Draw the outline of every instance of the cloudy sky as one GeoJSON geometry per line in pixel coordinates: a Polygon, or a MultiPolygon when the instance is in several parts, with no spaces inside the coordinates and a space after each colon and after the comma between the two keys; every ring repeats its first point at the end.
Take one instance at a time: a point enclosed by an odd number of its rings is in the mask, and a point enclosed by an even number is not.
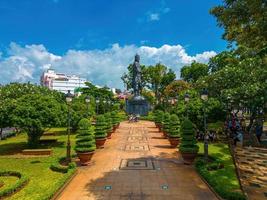
{"type": "Polygon", "coordinates": [[[76,74],[86,78],[96,84],[122,88],[120,77],[127,67],[133,60],[135,53],[141,54],[141,64],[151,65],[160,62],[172,68],[179,78],[179,71],[182,66],[190,63],[194,60],[201,62],[207,62],[209,58],[226,49],[226,42],[221,39],[222,30],[217,27],[215,19],[208,13],[210,8],[221,3],[220,0],[209,0],[204,2],[197,0],[137,0],[133,1],[123,0],[27,0],[21,1],[13,0],[0,0],[0,68],[1,76],[0,83],[19,82],[29,81],[38,83],[42,72],[49,67],[55,68],[57,72],[76,74]]]}

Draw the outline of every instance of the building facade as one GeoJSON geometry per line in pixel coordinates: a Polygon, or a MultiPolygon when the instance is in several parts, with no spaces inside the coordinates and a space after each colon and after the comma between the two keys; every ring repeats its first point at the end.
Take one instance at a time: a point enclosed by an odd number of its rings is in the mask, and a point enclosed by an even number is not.
{"type": "Polygon", "coordinates": [[[87,80],[78,76],[74,75],[68,75],[61,73],[56,73],[55,70],[51,69],[49,69],[43,73],[41,77],[41,85],[49,88],[50,89],[59,91],[64,93],[66,94],[69,89],[71,93],[74,94],[75,89],[87,87],[84,83],[88,81],[87,80]]]}

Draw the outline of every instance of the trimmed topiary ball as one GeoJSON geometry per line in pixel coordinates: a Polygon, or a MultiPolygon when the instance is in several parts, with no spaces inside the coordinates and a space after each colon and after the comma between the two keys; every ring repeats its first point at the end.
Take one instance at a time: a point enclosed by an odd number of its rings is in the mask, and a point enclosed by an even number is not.
{"type": "Polygon", "coordinates": [[[180,146],[179,147],[180,152],[185,153],[197,153],[199,149],[195,136],[195,132],[193,124],[189,119],[185,119],[182,124],[181,127],[181,137],[182,137],[180,146]]]}
{"type": "Polygon", "coordinates": [[[163,117],[161,116],[163,116],[163,112],[160,110],[156,110],[154,113],[154,120],[157,125],[160,125],[162,122],[163,117]]]}
{"type": "Polygon", "coordinates": [[[85,152],[91,152],[95,150],[96,148],[95,140],[94,129],[89,120],[85,118],[83,119],[81,119],[78,124],[78,129],[76,139],[77,137],[75,150],[82,153],[85,152]]]}
{"type": "Polygon", "coordinates": [[[96,139],[101,138],[105,138],[107,135],[107,125],[104,115],[99,115],[96,117],[95,132],[95,137],[96,139]]]}
{"type": "Polygon", "coordinates": [[[180,137],[180,121],[178,117],[176,116],[178,115],[172,114],[170,118],[170,122],[169,135],[171,137],[180,137]]]}
{"type": "Polygon", "coordinates": [[[170,114],[166,112],[165,114],[164,112],[163,125],[163,130],[167,135],[169,133],[170,129],[170,114]]]}

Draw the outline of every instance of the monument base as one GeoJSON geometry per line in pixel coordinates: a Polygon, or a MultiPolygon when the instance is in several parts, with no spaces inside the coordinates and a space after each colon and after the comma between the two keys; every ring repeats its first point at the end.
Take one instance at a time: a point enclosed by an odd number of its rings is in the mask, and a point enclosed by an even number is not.
{"type": "Polygon", "coordinates": [[[135,96],[131,99],[126,101],[126,113],[129,114],[133,114],[142,116],[144,115],[148,115],[149,109],[149,105],[147,101],[144,97],[140,96],[135,96]]]}

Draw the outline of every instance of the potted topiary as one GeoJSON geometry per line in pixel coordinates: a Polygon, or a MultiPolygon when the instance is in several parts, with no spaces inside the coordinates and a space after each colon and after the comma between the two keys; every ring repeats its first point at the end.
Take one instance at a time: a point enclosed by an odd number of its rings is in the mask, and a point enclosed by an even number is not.
{"type": "Polygon", "coordinates": [[[117,112],[113,111],[112,110],[111,115],[113,127],[113,131],[117,130],[115,129],[118,128],[119,124],[119,118],[117,112]]]}
{"type": "Polygon", "coordinates": [[[91,159],[93,155],[96,148],[95,140],[94,131],[93,127],[88,119],[84,118],[79,121],[78,126],[77,136],[76,145],[75,149],[82,165],[87,165],[88,163],[91,159]]]}
{"type": "Polygon", "coordinates": [[[160,128],[160,126],[162,118],[160,115],[160,110],[156,110],[154,113],[154,121],[157,128],[160,128]]]}
{"type": "Polygon", "coordinates": [[[179,146],[179,150],[181,153],[185,164],[191,164],[194,160],[197,155],[199,149],[195,136],[195,131],[193,125],[193,124],[190,120],[186,118],[183,122],[181,126],[181,143],[179,146]]]}
{"type": "Polygon", "coordinates": [[[107,125],[104,115],[98,115],[96,118],[95,130],[95,134],[96,146],[98,148],[103,148],[105,142],[107,138],[106,139],[107,135],[107,128],[106,130],[107,125]]]}
{"type": "Polygon", "coordinates": [[[163,127],[164,113],[162,110],[159,110],[158,115],[159,129],[159,131],[163,131],[163,127]]]}
{"type": "Polygon", "coordinates": [[[107,113],[104,114],[104,115],[106,122],[106,130],[108,139],[111,139],[112,131],[113,133],[113,126],[111,117],[111,113],[109,112],[107,113]]]}
{"type": "Polygon", "coordinates": [[[170,114],[166,112],[165,114],[164,112],[163,125],[163,134],[166,139],[168,136],[170,125],[170,114]]]}
{"type": "Polygon", "coordinates": [[[170,118],[170,123],[169,136],[169,140],[172,147],[177,147],[179,143],[180,139],[180,122],[178,117],[176,116],[178,115],[172,114],[170,118]]]}

